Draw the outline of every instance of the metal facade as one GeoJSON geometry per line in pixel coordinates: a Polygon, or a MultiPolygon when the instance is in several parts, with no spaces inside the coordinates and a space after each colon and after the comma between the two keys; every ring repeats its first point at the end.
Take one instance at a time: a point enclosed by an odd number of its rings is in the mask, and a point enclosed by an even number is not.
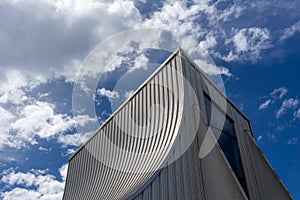
{"type": "MultiPolygon", "coordinates": [[[[250,123],[243,113],[236,108],[231,101],[227,99],[197,66],[179,49],[165,61],[157,71],[98,129],[91,139],[87,142],[70,158],[68,172],[63,199],[135,199],[139,200],[154,199],[185,199],[189,200],[198,199],[291,199],[290,195],[258,147],[253,138],[250,123]],[[199,152],[203,144],[207,139],[212,141],[216,140],[209,128],[204,100],[206,93],[218,105],[226,103],[224,113],[233,120],[234,127],[246,181],[246,191],[240,184],[219,144],[212,146],[208,154],[204,158],[199,157],[199,152]],[[115,148],[109,146],[107,141],[111,142],[115,148]],[[154,105],[161,105],[163,109],[158,107],[154,105]],[[133,122],[139,125],[135,126],[133,122]]],[[[224,108],[223,104],[220,109],[224,108]]]]}

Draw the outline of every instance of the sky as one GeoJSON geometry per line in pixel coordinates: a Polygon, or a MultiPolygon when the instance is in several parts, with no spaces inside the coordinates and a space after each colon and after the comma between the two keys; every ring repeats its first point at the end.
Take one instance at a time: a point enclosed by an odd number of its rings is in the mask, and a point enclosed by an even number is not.
{"type": "Polygon", "coordinates": [[[295,199],[300,199],[300,86],[298,82],[300,73],[300,2],[295,0],[285,1],[274,0],[264,1],[232,1],[220,0],[190,1],[124,0],[108,1],[86,0],[1,0],[0,6],[0,199],[61,199],[66,177],[68,159],[92,134],[95,129],[108,118],[111,114],[176,48],[181,47],[208,75],[221,77],[228,97],[247,115],[252,124],[255,140],[281,179],[295,199]],[[207,57],[201,61],[203,53],[207,57]]]}

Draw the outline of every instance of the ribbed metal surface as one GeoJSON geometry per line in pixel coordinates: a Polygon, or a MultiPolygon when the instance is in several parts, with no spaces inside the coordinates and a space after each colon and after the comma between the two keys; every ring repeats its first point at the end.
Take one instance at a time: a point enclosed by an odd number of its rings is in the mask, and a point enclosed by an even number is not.
{"type": "Polygon", "coordinates": [[[116,111],[97,131],[93,137],[70,159],[64,195],[63,199],[103,199],[107,200],[120,199],[151,200],[161,199],[165,200],[182,199],[262,199],[266,197],[276,198],[275,193],[280,193],[280,198],[289,199],[289,194],[281,183],[273,170],[267,162],[252,138],[250,122],[241,111],[236,108],[233,104],[208,78],[184,53],[178,50],[139,88],[137,92],[116,111]],[[204,93],[208,94],[213,101],[219,106],[221,111],[227,114],[234,122],[234,127],[242,163],[244,168],[249,196],[246,195],[221,148],[217,142],[211,149],[207,156],[200,158],[199,153],[204,141],[208,139],[215,140],[209,128],[204,100],[204,93]],[[277,191],[275,192],[264,185],[266,180],[271,181],[268,185],[275,184],[277,191]],[[159,104],[163,109],[154,106],[159,104]]]}
{"type": "Polygon", "coordinates": [[[210,82],[205,82],[206,77],[203,76],[200,70],[183,55],[181,58],[182,68],[182,73],[188,84],[192,87],[191,91],[184,86],[184,93],[185,97],[184,102],[183,114],[179,133],[180,137],[175,145],[175,151],[170,153],[176,155],[176,151],[183,151],[180,147],[187,145],[184,136],[191,133],[196,129],[197,133],[189,147],[176,161],[162,169],[136,192],[127,199],[146,199],[144,194],[146,190],[152,190],[155,195],[160,197],[151,199],[167,199],[171,200],[176,199],[248,199],[234,176],[226,159],[221,150],[217,145],[212,149],[212,153],[208,155],[205,159],[199,159],[198,154],[208,127],[206,119],[203,91],[210,93],[215,101],[221,103],[226,101],[220,92],[210,82]],[[195,102],[200,107],[201,113],[195,112],[195,102]],[[217,180],[213,178],[215,173],[222,174],[217,180]],[[195,94],[197,103],[190,97],[195,94]],[[198,128],[194,127],[200,123],[198,128]],[[206,87],[210,87],[209,91],[206,87]]]}
{"type": "MultiPolygon", "coordinates": [[[[156,75],[152,77],[134,97],[124,105],[98,131],[89,142],[85,144],[77,154],[70,159],[66,187],[64,195],[64,199],[123,199],[130,195],[142,185],[153,175],[163,162],[171,149],[177,136],[183,106],[178,96],[183,94],[183,84],[180,76],[181,72],[178,68],[179,57],[175,55],[156,75]],[[136,158],[141,154],[141,158],[136,158]]],[[[144,198],[150,199],[151,191],[146,191],[144,198]]]]}

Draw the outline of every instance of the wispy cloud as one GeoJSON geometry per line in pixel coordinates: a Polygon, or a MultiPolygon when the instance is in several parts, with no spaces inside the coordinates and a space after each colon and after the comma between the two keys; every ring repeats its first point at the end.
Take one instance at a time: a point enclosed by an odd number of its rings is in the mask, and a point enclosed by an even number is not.
{"type": "MultiPolygon", "coordinates": [[[[82,133],[66,134],[62,134],[58,136],[57,141],[59,143],[63,145],[64,147],[69,146],[79,146],[81,145],[89,139],[93,133],[94,132],[85,132],[87,133],[82,133]]],[[[72,152],[67,152],[70,153],[72,152]]]]}
{"type": "Polygon", "coordinates": [[[259,105],[259,110],[267,109],[269,106],[279,99],[281,99],[287,94],[288,90],[286,87],[281,87],[279,88],[275,88],[270,94],[263,98],[266,98],[266,100],[262,103],[259,105]]]}
{"type": "Polygon", "coordinates": [[[299,100],[298,99],[290,98],[289,99],[285,99],[282,104],[278,111],[276,113],[276,118],[278,118],[284,114],[288,109],[292,108],[296,108],[298,106],[299,102],[299,100]]]}
{"type": "Polygon", "coordinates": [[[280,40],[284,40],[289,38],[296,34],[298,32],[300,32],[300,19],[299,21],[295,23],[291,26],[287,28],[285,28],[281,37],[280,36],[280,40]]]}
{"type": "Polygon", "coordinates": [[[271,99],[267,99],[266,101],[259,106],[259,110],[265,109],[268,108],[269,104],[271,103],[271,99]]]}
{"type": "Polygon", "coordinates": [[[271,96],[276,97],[279,93],[279,97],[280,99],[286,95],[288,91],[288,89],[284,87],[279,87],[281,88],[277,88],[273,90],[270,94],[271,96]]]}
{"type": "Polygon", "coordinates": [[[40,146],[39,146],[38,150],[41,151],[48,152],[52,151],[52,148],[47,148],[40,146]]]}

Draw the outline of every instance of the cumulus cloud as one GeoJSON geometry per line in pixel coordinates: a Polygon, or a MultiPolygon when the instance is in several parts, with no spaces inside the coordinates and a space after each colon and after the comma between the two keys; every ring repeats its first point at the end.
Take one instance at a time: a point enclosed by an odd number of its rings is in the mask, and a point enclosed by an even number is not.
{"type": "MultiPolygon", "coordinates": [[[[58,136],[57,142],[63,145],[64,147],[69,146],[79,146],[86,142],[91,136],[94,133],[92,132],[85,132],[87,133],[82,133],[66,134],[62,134],[58,136]]],[[[74,152],[70,150],[66,153],[71,154],[74,152]]]]}
{"type": "MultiPolygon", "coordinates": [[[[156,11],[145,18],[137,8],[134,1],[94,1],[90,0],[86,1],[81,0],[77,1],[60,0],[54,1],[47,0],[36,2],[30,0],[28,1],[5,1],[0,5],[5,12],[1,14],[9,17],[1,18],[3,21],[2,43],[3,51],[0,51],[1,64],[3,69],[14,69],[18,70],[22,73],[35,77],[41,77],[45,79],[64,76],[67,81],[73,81],[77,71],[81,65],[81,61],[95,45],[110,36],[116,33],[133,28],[154,27],[162,27],[168,30],[174,31],[178,36],[176,39],[184,49],[188,49],[192,53],[199,48],[210,49],[214,48],[217,43],[217,35],[220,31],[209,32],[208,29],[200,25],[199,21],[204,20],[208,20],[212,26],[225,21],[229,21],[238,17],[244,12],[245,6],[237,2],[230,4],[219,10],[217,3],[209,2],[195,2],[194,5],[189,5],[185,2],[164,2],[160,10],[156,11]],[[16,32],[16,27],[22,27],[16,32]],[[19,48],[14,48],[17,43],[19,48]],[[12,32],[16,34],[8,34],[12,32]]],[[[141,66],[138,61],[134,67],[141,66]]],[[[139,60],[145,62],[144,56],[139,60]]],[[[216,70],[216,72],[223,72],[223,70],[216,70]]]]}
{"type": "Polygon", "coordinates": [[[7,146],[9,147],[19,149],[24,147],[28,147],[28,145],[37,145],[37,139],[55,139],[59,135],[78,126],[83,126],[94,120],[85,115],[80,115],[75,117],[65,114],[60,114],[56,112],[56,107],[55,102],[47,102],[45,98],[50,94],[48,93],[37,94],[37,97],[32,96],[31,92],[42,84],[45,84],[46,80],[41,77],[35,76],[36,77],[31,77],[16,70],[13,69],[4,71],[0,76],[0,116],[1,120],[0,123],[0,150],[7,146]]]}
{"type": "MultiPolygon", "coordinates": [[[[210,49],[211,53],[227,61],[251,59],[253,61],[259,58],[262,51],[270,47],[270,31],[266,28],[248,27],[232,30],[225,24],[237,19],[250,9],[256,9],[258,2],[251,4],[236,1],[229,3],[217,1],[194,1],[190,3],[183,1],[164,1],[156,11],[143,15],[144,10],[139,7],[135,1],[128,0],[106,1],[80,0],[76,1],[62,0],[51,1],[47,0],[36,2],[32,0],[26,1],[5,1],[0,4],[3,17],[0,18],[3,27],[0,36],[1,51],[0,49],[1,69],[15,69],[33,77],[54,78],[63,75],[67,81],[73,81],[81,62],[93,47],[100,42],[113,35],[122,31],[147,27],[158,27],[173,31],[178,35],[176,39],[183,48],[189,50],[188,54],[192,54],[199,48],[210,49]],[[223,45],[229,54],[217,52],[218,45],[223,45]]],[[[221,72],[224,70],[216,70],[221,72]]]]}
{"type": "Polygon", "coordinates": [[[202,49],[207,50],[211,48],[212,48],[217,44],[216,39],[213,35],[208,35],[210,34],[206,35],[205,40],[200,42],[199,45],[202,49]]]}
{"type": "MultiPolygon", "coordinates": [[[[76,127],[77,126],[84,126],[91,121],[96,121],[87,116],[79,115],[75,117],[71,117],[65,114],[57,114],[55,111],[55,105],[51,103],[47,102],[39,101],[35,101],[30,104],[18,107],[18,113],[14,115],[8,111],[0,107],[0,114],[1,118],[0,127],[1,130],[0,135],[1,139],[0,143],[0,147],[8,146],[12,148],[16,148],[19,149],[28,145],[37,145],[37,138],[44,139],[51,139],[56,138],[62,134],[66,131],[76,127]]],[[[81,140],[76,143],[82,142],[81,140]]]]}
{"type": "Polygon", "coordinates": [[[111,91],[104,88],[99,88],[101,89],[97,89],[97,92],[99,95],[107,97],[109,100],[112,100],[120,97],[119,93],[116,91],[111,91]]]}
{"type": "Polygon", "coordinates": [[[26,145],[28,141],[31,145],[37,144],[35,137],[43,138],[48,139],[63,133],[68,130],[72,129],[76,125],[83,126],[91,120],[88,116],[78,116],[75,118],[62,114],[56,114],[54,110],[54,105],[50,103],[37,101],[33,104],[25,106],[20,112],[20,118],[11,124],[11,132],[15,132],[15,133],[11,140],[11,145],[16,148],[19,148],[26,145]]]}
{"type": "Polygon", "coordinates": [[[147,69],[147,65],[149,61],[149,59],[143,54],[142,54],[138,56],[134,59],[134,61],[133,68],[132,66],[129,70],[129,72],[131,72],[138,69],[142,68],[147,69]]]}
{"type": "MultiPolygon", "coordinates": [[[[21,138],[28,138],[27,143],[32,144],[36,143],[35,137],[50,138],[71,127],[76,123],[68,116],[53,112],[55,106],[51,103],[34,100],[26,93],[47,80],[63,76],[68,81],[72,81],[83,59],[94,46],[108,37],[116,33],[133,28],[158,27],[173,31],[175,35],[170,35],[162,31],[155,34],[145,34],[141,36],[147,40],[144,45],[133,43],[144,48],[154,43],[158,47],[169,47],[182,46],[191,57],[204,49],[222,55],[217,50],[222,44],[229,53],[219,57],[228,61],[248,59],[254,60],[259,58],[264,49],[270,48],[272,38],[269,29],[262,27],[255,27],[247,25],[242,28],[228,28],[223,23],[229,23],[246,13],[249,5],[236,1],[229,4],[211,1],[195,1],[190,4],[184,1],[164,1],[159,9],[145,16],[137,7],[134,1],[104,1],[82,0],[77,1],[61,0],[54,1],[46,0],[37,2],[32,0],[27,1],[3,1],[0,5],[1,12],[0,53],[1,64],[0,87],[0,103],[3,103],[1,113],[3,119],[0,125],[2,134],[0,134],[1,141],[10,141],[8,135],[18,141],[10,145],[19,147],[24,145],[21,138]],[[177,43],[164,44],[164,38],[169,38],[177,43]],[[29,122],[41,117],[41,121],[34,124],[29,122]],[[23,123],[28,123],[28,125],[22,126],[23,123]],[[14,109],[12,105],[18,105],[14,109]],[[47,120],[46,115],[51,116],[47,120]]],[[[117,43],[106,51],[107,57],[116,61],[116,65],[111,67],[111,71],[128,60],[123,58],[125,54],[112,54],[121,43],[117,43]]],[[[214,75],[222,74],[228,76],[232,75],[227,67],[208,65],[202,69],[207,73],[214,75]]],[[[133,68],[145,67],[148,61],[145,55],[140,54],[133,64],[133,68]]],[[[285,37],[297,33],[299,22],[297,22],[285,31],[285,37]]],[[[118,94],[113,91],[100,89],[100,94],[105,95],[112,99],[117,98],[118,94]]],[[[279,98],[283,98],[286,92],[278,90],[279,98]]],[[[126,45],[128,52],[132,51],[131,45],[126,45]]],[[[95,74],[92,68],[87,74],[95,74]]],[[[202,65],[204,61],[197,60],[196,62],[202,65]]],[[[103,62],[101,66],[107,66],[108,62],[103,62]]],[[[7,142],[0,142],[1,146],[7,142]]]]}
{"type": "Polygon", "coordinates": [[[249,28],[245,28],[238,30],[232,39],[232,42],[235,48],[235,49],[224,59],[228,61],[235,60],[242,57],[243,58],[247,60],[255,61],[260,58],[260,55],[263,50],[266,49],[270,48],[270,39],[271,35],[269,30],[266,28],[251,27],[249,28]]]}
{"type": "Polygon", "coordinates": [[[284,40],[289,38],[296,34],[296,33],[300,32],[300,19],[299,21],[295,23],[291,26],[287,28],[285,28],[281,37],[280,40],[284,40]]]}
{"type": "Polygon", "coordinates": [[[68,164],[66,164],[62,165],[59,169],[59,171],[63,181],[65,182],[66,180],[68,168],[68,164]]]}
{"type": "Polygon", "coordinates": [[[0,78],[0,103],[5,104],[11,104],[18,105],[23,104],[26,100],[27,102],[28,98],[26,92],[31,90],[35,88],[46,81],[44,78],[38,76],[32,77],[28,75],[21,73],[21,71],[12,69],[7,70],[1,69],[0,70],[1,73],[0,78]]]}
{"type": "MultiPolygon", "coordinates": [[[[201,1],[194,4],[195,5],[188,6],[183,2],[177,2],[170,3],[165,3],[161,10],[157,11],[150,17],[144,20],[139,27],[161,27],[174,32],[174,39],[178,42],[178,46],[180,46],[194,59],[199,61],[202,57],[192,57],[195,55],[203,54],[202,51],[210,51],[210,53],[214,53],[214,49],[218,43],[217,38],[224,37],[223,30],[216,30],[216,24],[223,20],[230,20],[233,16],[237,17],[242,11],[237,4],[225,9],[227,11],[217,9],[217,6],[207,1],[201,1]],[[208,20],[213,27],[209,28],[203,26],[199,21],[208,20]],[[224,13],[223,17],[220,16],[224,13]]],[[[211,73],[211,75],[218,75],[222,74],[228,76],[232,76],[228,69],[229,68],[214,66],[208,66],[208,69],[203,71],[211,73]]]]}
{"type": "Polygon", "coordinates": [[[282,104],[278,111],[276,113],[276,118],[278,118],[284,114],[288,109],[297,107],[298,103],[299,105],[299,101],[298,99],[290,98],[289,99],[285,99],[282,104]]]}
{"type": "Polygon", "coordinates": [[[12,122],[15,117],[14,114],[8,111],[0,106],[0,118],[1,116],[0,125],[0,149],[1,149],[8,143],[9,139],[9,132],[7,128],[8,125],[12,122]]]}
{"type": "Polygon", "coordinates": [[[229,77],[232,76],[232,75],[229,70],[228,68],[222,67],[218,67],[215,65],[211,63],[208,63],[204,60],[202,60],[198,59],[200,60],[195,60],[195,61],[203,71],[209,75],[225,75],[229,77]]]}
{"type": "MultiPolygon", "coordinates": [[[[138,45],[142,48],[154,44],[157,48],[182,46],[191,57],[204,50],[214,52],[218,45],[225,45],[231,50],[227,57],[227,61],[248,58],[257,58],[262,50],[269,47],[270,33],[268,29],[255,27],[228,30],[220,24],[236,19],[246,11],[246,6],[238,2],[224,5],[220,7],[217,2],[207,1],[196,1],[192,4],[182,1],[167,1],[163,3],[160,9],[144,17],[137,8],[134,1],[76,1],[62,0],[52,1],[46,0],[37,2],[30,1],[5,1],[0,4],[1,9],[6,17],[0,18],[3,28],[1,32],[1,48],[0,103],[5,104],[1,111],[2,121],[0,125],[2,132],[0,145],[8,144],[12,147],[20,148],[29,144],[37,144],[36,138],[48,139],[60,136],[63,132],[71,129],[75,126],[80,124],[79,118],[75,119],[67,115],[55,113],[55,103],[43,102],[43,94],[38,101],[29,96],[27,92],[50,79],[62,76],[68,81],[73,81],[75,75],[81,64],[81,60],[97,43],[116,33],[133,28],[158,27],[173,31],[175,35],[170,35],[166,32],[162,31],[151,34],[147,31],[141,36],[136,35],[137,41],[126,44],[124,48],[115,52],[121,44],[116,42],[115,46],[111,46],[105,51],[107,62],[100,62],[101,66],[108,66],[108,72],[127,62],[126,58],[133,50],[132,46],[138,45]],[[143,44],[139,43],[141,37],[147,40],[143,44]],[[116,61],[113,65],[109,66],[112,60],[116,61]],[[208,24],[200,23],[207,20],[208,24]],[[232,39],[227,38],[231,33],[232,39]],[[12,105],[17,105],[14,109],[12,105]]],[[[207,64],[205,60],[195,60],[207,74],[214,75],[220,75],[233,76],[228,68],[207,64]]],[[[132,69],[145,67],[149,60],[144,54],[137,54],[132,64],[132,69]]],[[[102,88],[97,91],[101,95],[106,96],[111,100],[119,97],[119,93],[102,88]]],[[[93,66],[87,74],[94,75],[96,70],[93,66]]],[[[71,137],[78,137],[76,134],[71,137]]]]}
{"type": "Polygon", "coordinates": [[[6,185],[6,189],[1,193],[1,197],[3,200],[24,199],[28,200],[51,199],[61,199],[63,194],[66,177],[67,167],[67,163],[61,167],[59,169],[62,181],[57,180],[56,177],[50,174],[46,174],[47,170],[32,170],[29,172],[23,173],[25,172],[18,172],[13,169],[3,172],[4,175],[0,181],[6,185]]]}
{"type": "Polygon", "coordinates": [[[1,15],[0,22],[2,27],[1,32],[1,48],[0,52],[1,68],[5,70],[11,69],[15,69],[32,77],[40,76],[46,79],[61,75],[67,77],[67,80],[74,80],[74,76],[78,65],[78,60],[82,60],[95,45],[110,36],[117,33],[131,28],[135,24],[140,23],[141,18],[139,12],[132,1],[104,1],[82,0],[76,1],[62,0],[52,1],[48,0],[38,1],[29,0],[27,1],[4,1],[0,3],[1,15]]]}

